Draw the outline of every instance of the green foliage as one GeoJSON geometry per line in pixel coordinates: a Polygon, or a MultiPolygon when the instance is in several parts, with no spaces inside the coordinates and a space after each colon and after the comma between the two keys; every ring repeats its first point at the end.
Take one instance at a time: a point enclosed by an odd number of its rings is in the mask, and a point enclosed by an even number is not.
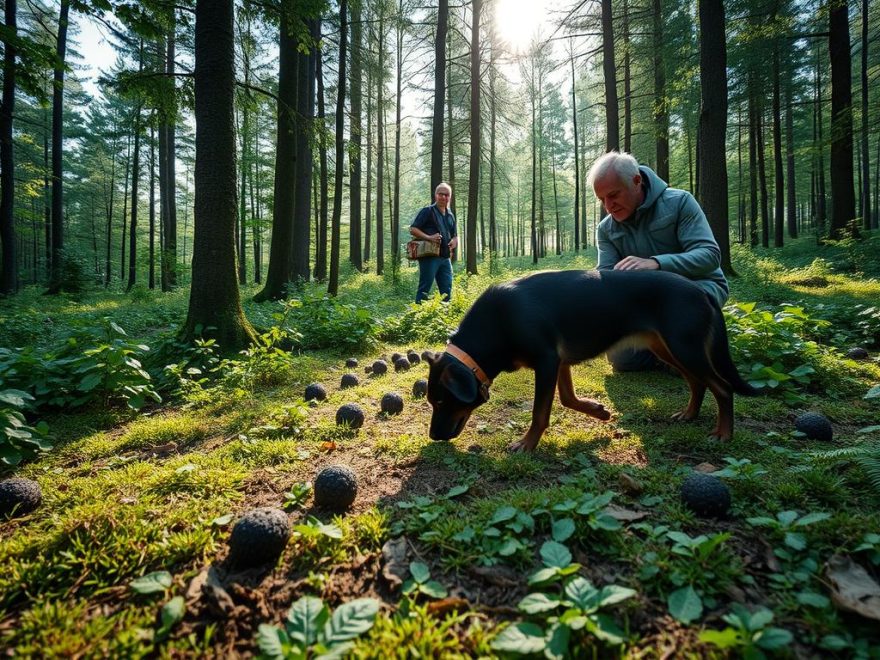
{"type": "Polygon", "coordinates": [[[23,460],[28,460],[33,458],[40,452],[50,451],[52,444],[48,438],[48,425],[42,421],[33,426],[28,425],[24,412],[34,399],[30,394],[19,390],[11,389],[0,390],[0,461],[7,466],[16,466],[23,460]]]}
{"type": "Polygon", "coordinates": [[[432,580],[429,567],[422,562],[411,562],[409,568],[410,573],[412,577],[403,584],[402,590],[403,594],[408,595],[412,594],[417,595],[421,594],[433,599],[445,598],[449,592],[436,580],[432,580]]]}
{"type": "Polygon", "coordinates": [[[823,350],[817,342],[805,338],[807,332],[828,326],[829,322],[811,317],[800,307],[783,305],[781,310],[775,313],[757,308],[757,303],[736,303],[725,307],[725,313],[732,352],[735,360],[752,363],[747,381],[756,389],[779,390],[788,404],[803,403],[802,392],[814,383],[816,370],[811,363],[818,360],[823,350]]]}
{"type": "Polygon", "coordinates": [[[774,616],[770,610],[762,607],[751,613],[740,604],[733,604],[731,613],[721,617],[729,625],[721,631],[707,630],[700,633],[700,641],[734,652],[741,657],[756,660],[766,658],[764,651],[779,651],[791,644],[794,636],[787,630],[771,626],[774,616]]]}
{"type": "Polygon", "coordinates": [[[379,324],[368,309],[340,301],[337,297],[312,295],[305,295],[299,300],[291,300],[286,303],[289,315],[288,322],[296,328],[301,337],[299,344],[302,348],[313,349],[334,349],[340,351],[362,351],[374,346],[379,324]]]}
{"type": "Polygon", "coordinates": [[[800,516],[794,511],[784,511],[777,514],[775,518],[764,516],[746,518],[747,522],[753,526],[769,528],[777,538],[781,538],[788,548],[797,552],[805,550],[807,546],[807,540],[804,534],[798,530],[810,525],[829,519],[831,514],[820,512],[815,512],[800,516]]]}
{"type": "Polygon", "coordinates": [[[260,625],[256,640],[263,658],[304,659],[316,656],[327,658],[341,658],[354,647],[353,640],[367,632],[373,627],[380,603],[374,599],[362,598],[345,603],[332,612],[319,598],[304,596],[295,602],[290,608],[283,628],[264,624],[260,625]]]}
{"type": "Polygon", "coordinates": [[[451,302],[446,302],[436,291],[434,296],[425,300],[420,304],[411,303],[401,315],[388,317],[383,324],[381,332],[381,340],[402,343],[413,341],[421,341],[431,343],[445,343],[458,326],[464,313],[471,302],[460,295],[454,293],[451,302]]]}
{"type": "MultiPolygon", "coordinates": [[[[545,657],[553,659],[569,657],[569,648],[584,648],[594,638],[611,645],[620,645],[626,641],[626,634],[603,609],[634,597],[637,593],[631,589],[612,584],[598,589],[588,580],[581,576],[557,573],[553,581],[562,580],[561,591],[546,580],[540,582],[548,590],[532,592],[519,601],[518,609],[538,620],[538,622],[519,622],[504,629],[491,643],[492,648],[497,651],[519,654],[543,653],[545,657]]],[[[545,564],[557,564],[546,569],[561,568],[558,564],[565,563],[564,546],[549,541],[542,550],[545,564]]]]}

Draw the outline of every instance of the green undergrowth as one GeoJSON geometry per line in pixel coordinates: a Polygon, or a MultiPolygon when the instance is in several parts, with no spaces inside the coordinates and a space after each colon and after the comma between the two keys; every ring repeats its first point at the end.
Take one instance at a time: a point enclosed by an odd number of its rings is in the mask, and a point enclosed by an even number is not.
{"type": "MultiPolygon", "coordinates": [[[[498,376],[489,401],[475,412],[459,438],[447,443],[427,438],[430,405],[412,394],[413,381],[427,376],[426,364],[376,377],[363,368],[396,352],[438,350],[475,298],[492,283],[517,275],[524,262],[497,263],[498,273],[456,277],[453,302],[412,306],[416,269],[405,266],[398,281],[370,274],[350,275],[337,300],[325,298],[318,284],[293,292],[294,302],[254,304],[255,287],[244,289],[245,309],[265,339],[245,356],[227,356],[209,342],[182,348],[172,338],[186,311],[186,294],[86,292],[75,298],[48,299],[31,290],[8,302],[0,319],[1,368],[26,389],[29,364],[56,389],[3,396],[31,429],[46,421],[51,449],[4,471],[39,482],[44,502],[34,513],[0,522],[0,646],[19,656],[200,657],[300,648],[334,650],[359,658],[418,657],[511,657],[528,652],[549,657],[653,657],[659,648],[674,648],[680,657],[792,656],[876,658],[880,639],[870,621],[834,606],[826,568],[834,555],[846,555],[880,582],[880,427],[880,363],[846,358],[852,347],[880,350],[880,282],[866,251],[878,243],[822,245],[802,238],[780,252],[735,250],[731,303],[726,310],[732,352],[741,374],[761,391],[757,398],[735,397],[735,437],[724,445],[706,439],[716,412],[711,396],[694,422],[669,421],[687,402],[687,386],[667,372],[614,374],[603,358],[573,368],[576,391],[613,411],[606,424],[554,404],[550,427],[533,455],[510,455],[506,449],[530,424],[534,379],[528,370],[498,376]],[[187,593],[191,581],[208,566],[224,567],[227,539],[238,515],[258,505],[285,508],[291,523],[291,539],[277,564],[245,578],[230,594],[239,609],[233,618],[187,593]],[[79,352],[61,352],[74,335],[77,342],[102,341],[120,354],[134,349],[150,380],[123,370],[103,370],[104,383],[153,387],[162,402],[88,390],[63,367],[79,352]],[[731,492],[730,516],[721,520],[699,518],[681,503],[679,487],[698,465],[720,477],[731,492]],[[310,492],[318,469],[333,463],[350,464],[360,478],[354,509],[338,514],[314,507],[310,492]],[[831,443],[808,439],[794,430],[793,419],[804,411],[822,412],[835,427],[831,443]],[[396,588],[382,576],[384,544],[405,537],[404,586],[396,588]],[[365,412],[364,427],[356,431],[336,427],[335,412],[343,403],[357,403],[365,412]],[[380,415],[380,398],[393,390],[405,400],[401,415],[380,415]],[[325,402],[303,402],[304,387],[316,381],[327,389],[325,402]],[[344,373],[357,374],[360,385],[340,390],[344,373]],[[39,342],[19,353],[38,327],[39,342]]],[[[585,258],[551,258],[542,267],[590,267],[585,258]]]]}

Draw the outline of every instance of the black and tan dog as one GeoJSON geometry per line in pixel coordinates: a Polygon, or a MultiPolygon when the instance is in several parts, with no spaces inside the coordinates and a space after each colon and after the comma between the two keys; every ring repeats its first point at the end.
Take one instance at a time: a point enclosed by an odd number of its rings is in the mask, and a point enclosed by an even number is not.
{"type": "Polygon", "coordinates": [[[615,346],[624,345],[648,348],[682,374],[690,387],[690,402],[672,419],[691,420],[698,415],[707,387],[719,405],[717,423],[710,436],[719,440],[731,439],[733,428],[733,392],[751,396],[757,392],[738,375],[729,353],[726,329],[721,311],[699,286],[681,276],[665,272],[563,271],[538,273],[491,287],[478,298],[450,339],[446,351],[431,359],[427,398],[433,408],[429,437],[446,440],[458,436],[474,409],[488,400],[491,381],[501,372],[527,367],[535,370],[535,394],[531,425],[525,435],[509,448],[514,451],[533,451],[549,423],[552,402],[557,385],[562,405],[606,421],[611,415],[600,403],[575,396],[570,366],[597,356],[615,346]]]}

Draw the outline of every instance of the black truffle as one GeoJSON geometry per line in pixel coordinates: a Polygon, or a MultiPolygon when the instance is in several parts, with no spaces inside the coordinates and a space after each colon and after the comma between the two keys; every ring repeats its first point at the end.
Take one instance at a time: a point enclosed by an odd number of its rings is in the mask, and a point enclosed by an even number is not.
{"type": "Polygon", "coordinates": [[[353,502],[357,494],[357,479],[355,474],[349,467],[339,465],[325,467],[318,475],[314,484],[314,497],[316,505],[337,511],[347,509],[353,502]]]}
{"type": "Polygon", "coordinates": [[[12,478],[0,482],[0,517],[16,517],[26,515],[39,507],[42,502],[41,490],[39,484],[33,480],[22,478],[12,478]]]}
{"type": "Polygon", "coordinates": [[[419,355],[415,351],[410,351],[407,355],[408,361],[413,365],[420,363],[421,359],[419,355]]]}
{"type": "Polygon", "coordinates": [[[864,360],[869,357],[869,353],[865,348],[861,347],[853,347],[847,351],[846,356],[847,358],[855,360],[864,360]]]}
{"type": "Polygon", "coordinates": [[[412,393],[414,398],[421,398],[427,395],[427,388],[428,384],[426,379],[419,379],[415,381],[412,389],[412,393]]]}
{"type": "Polygon", "coordinates": [[[699,473],[693,473],[687,477],[682,484],[680,492],[682,500],[686,507],[698,516],[720,518],[726,516],[731,503],[731,496],[728,487],[718,478],[710,475],[699,473]]]}
{"type": "Polygon", "coordinates": [[[395,392],[389,392],[382,397],[381,402],[381,411],[388,415],[395,415],[401,413],[404,405],[402,396],[395,392]]]}
{"type": "Polygon", "coordinates": [[[807,412],[797,417],[795,421],[795,426],[796,430],[804,434],[810,439],[824,441],[831,441],[833,437],[833,429],[828,419],[821,414],[813,412],[807,412]]]}
{"type": "Polygon", "coordinates": [[[326,399],[327,397],[326,389],[319,383],[311,383],[305,387],[304,399],[307,401],[314,400],[322,401],[326,399]]]}
{"type": "Polygon", "coordinates": [[[248,511],[236,522],[229,540],[229,564],[235,568],[248,568],[275,562],[286,547],[290,534],[290,527],[287,514],[279,509],[264,507],[248,511]]]}
{"type": "Polygon", "coordinates": [[[375,360],[372,365],[372,373],[376,375],[382,375],[387,373],[388,367],[387,362],[383,360],[375,360]]]}
{"type": "Polygon", "coordinates": [[[341,389],[347,389],[355,387],[359,385],[359,379],[357,375],[352,373],[346,373],[341,377],[341,381],[340,385],[341,389]]]}
{"type": "Polygon", "coordinates": [[[336,425],[345,425],[352,429],[358,429],[363,425],[365,418],[363,410],[357,404],[349,403],[340,407],[336,414],[336,425]]]}
{"type": "Polygon", "coordinates": [[[402,354],[398,352],[394,352],[391,356],[391,362],[393,363],[402,358],[403,356],[402,354]]]}
{"type": "Polygon", "coordinates": [[[346,368],[355,368],[357,367],[359,363],[357,359],[352,357],[353,358],[348,358],[345,363],[346,368]]]}
{"type": "Polygon", "coordinates": [[[409,370],[411,365],[408,359],[404,357],[401,357],[394,361],[394,367],[396,372],[401,372],[409,370]]]}

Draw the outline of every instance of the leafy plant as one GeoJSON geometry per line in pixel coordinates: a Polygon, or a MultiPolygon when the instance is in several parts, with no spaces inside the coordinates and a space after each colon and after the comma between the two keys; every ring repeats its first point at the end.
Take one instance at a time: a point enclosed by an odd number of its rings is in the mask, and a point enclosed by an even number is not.
{"type": "Polygon", "coordinates": [[[734,651],[741,657],[757,660],[765,658],[764,651],[776,651],[784,648],[793,642],[793,635],[787,630],[770,626],[775,615],[769,610],[761,607],[752,614],[740,604],[734,604],[731,612],[721,618],[730,625],[722,630],[705,630],[699,636],[700,641],[720,648],[734,651]]]}
{"type": "Polygon", "coordinates": [[[285,501],[282,507],[287,510],[302,508],[305,504],[312,492],[312,482],[296,482],[291,488],[289,492],[285,494],[285,501]]]}
{"type": "Polygon", "coordinates": [[[880,565],[880,534],[874,533],[866,533],[863,538],[861,544],[855,548],[855,552],[866,552],[871,562],[875,565],[880,565]]]}
{"type": "Polygon", "coordinates": [[[0,390],[0,462],[11,467],[17,465],[23,460],[30,460],[40,452],[49,451],[53,446],[48,437],[48,425],[42,421],[33,426],[28,424],[23,412],[35,398],[29,394],[20,390],[10,389],[0,390]]]}
{"type": "Polygon", "coordinates": [[[568,657],[569,647],[583,648],[591,637],[613,645],[622,644],[626,639],[625,633],[603,609],[631,598],[637,594],[634,590],[616,585],[608,585],[598,589],[588,580],[578,575],[573,575],[564,580],[561,593],[533,592],[524,597],[518,604],[518,609],[523,612],[546,622],[546,627],[534,622],[520,622],[506,628],[493,640],[491,646],[494,650],[522,654],[542,652],[546,657],[551,659],[568,657]],[[543,616],[561,609],[560,615],[543,616]]]}
{"type": "Polygon", "coordinates": [[[761,466],[753,463],[750,459],[738,459],[731,457],[726,457],[722,460],[728,465],[724,468],[711,473],[715,476],[737,480],[752,481],[756,480],[760,477],[765,475],[769,472],[761,466]]]}
{"type": "MultiPolygon", "coordinates": [[[[829,519],[831,514],[820,512],[810,513],[800,517],[797,512],[788,510],[778,513],[775,518],[763,516],[747,518],[747,522],[753,526],[768,528],[784,541],[785,546],[794,551],[799,552],[805,550],[807,546],[806,536],[798,530],[808,526],[829,519]]],[[[776,549],[776,555],[786,559],[791,558],[790,553],[776,549]]]]}
{"type": "Polygon", "coordinates": [[[402,589],[403,594],[421,594],[433,598],[445,598],[448,592],[439,582],[430,579],[430,570],[428,566],[421,562],[411,562],[409,568],[411,578],[404,582],[402,589]]]}
{"type": "Polygon", "coordinates": [[[295,602],[289,611],[283,628],[261,623],[256,640],[262,655],[267,658],[302,659],[318,656],[324,658],[340,658],[354,647],[353,640],[370,630],[373,626],[379,609],[379,602],[370,598],[357,599],[343,604],[332,612],[320,598],[305,596],[295,602]]]}
{"type": "Polygon", "coordinates": [[[342,302],[337,297],[325,296],[305,295],[301,299],[288,301],[286,309],[289,313],[290,323],[296,327],[302,348],[318,349],[327,348],[350,351],[361,351],[373,347],[378,329],[378,323],[371,312],[365,308],[342,302]]]}

